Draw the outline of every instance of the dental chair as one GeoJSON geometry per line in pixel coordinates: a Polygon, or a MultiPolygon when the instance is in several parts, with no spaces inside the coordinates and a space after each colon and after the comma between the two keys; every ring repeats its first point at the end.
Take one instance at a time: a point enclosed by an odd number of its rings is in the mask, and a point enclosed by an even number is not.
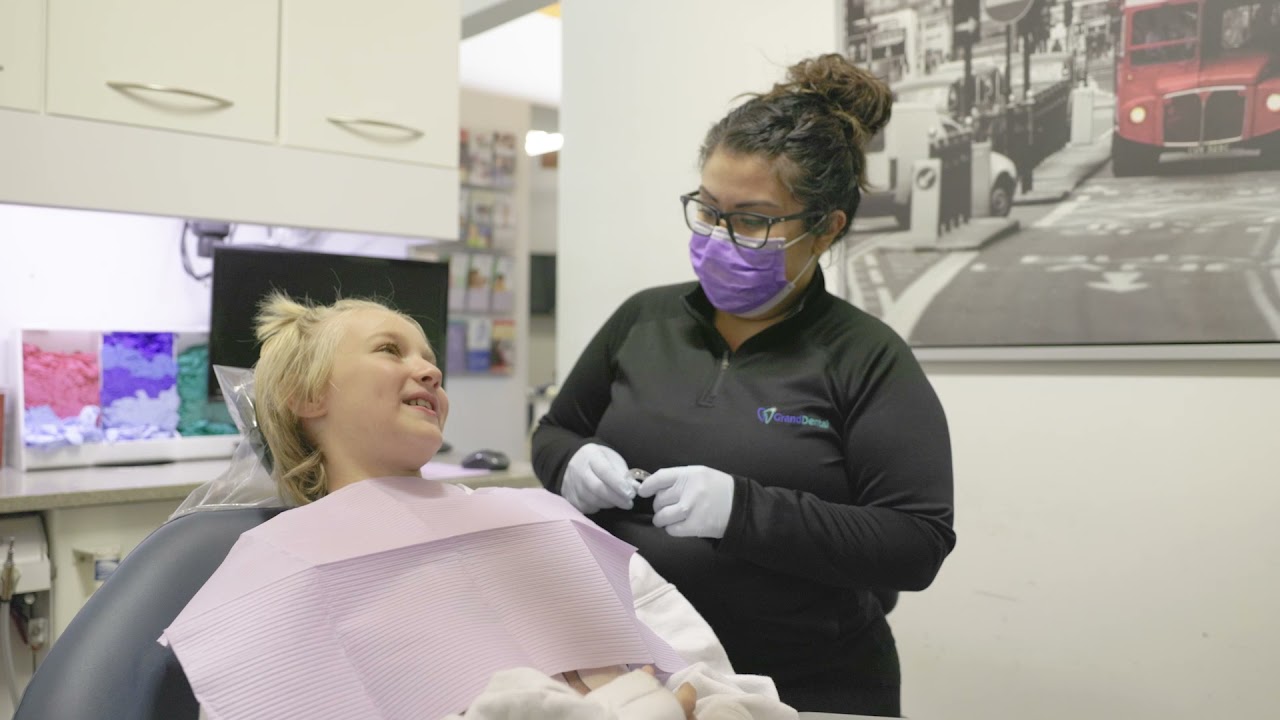
{"type": "Polygon", "coordinates": [[[173,519],[154,531],[126,557],[60,635],[28,685],[13,720],[197,720],[198,704],[172,649],[159,645],[157,639],[224,559],[241,534],[284,510],[254,507],[198,511],[173,519]]]}
{"type": "MultiPolygon", "coordinates": [[[[156,641],[222,562],[242,533],[281,513],[285,508],[244,507],[195,511],[169,521],[146,537],[92,596],[58,638],[26,688],[12,720],[197,720],[199,706],[174,652],[156,641]]],[[[849,716],[801,713],[801,718],[837,718],[849,716]]],[[[881,600],[888,610],[895,603],[896,592],[881,600]]]]}

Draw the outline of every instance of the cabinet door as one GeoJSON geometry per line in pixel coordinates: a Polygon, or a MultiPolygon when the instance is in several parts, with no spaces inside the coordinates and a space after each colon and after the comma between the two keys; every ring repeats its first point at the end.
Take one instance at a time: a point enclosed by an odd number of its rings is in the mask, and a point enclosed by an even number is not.
{"type": "Polygon", "coordinates": [[[0,3],[0,106],[28,110],[39,110],[42,100],[44,44],[44,0],[6,0],[0,3]]]}
{"type": "Polygon", "coordinates": [[[460,30],[459,0],[367,0],[357,6],[349,0],[283,0],[281,64],[281,142],[293,146],[452,167],[458,162],[458,53],[460,30]]]}
{"type": "Polygon", "coordinates": [[[275,137],[275,119],[279,9],[277,0],[49,0],[47,110],[52,113],[251,140],[272,141],[275,137]]]}

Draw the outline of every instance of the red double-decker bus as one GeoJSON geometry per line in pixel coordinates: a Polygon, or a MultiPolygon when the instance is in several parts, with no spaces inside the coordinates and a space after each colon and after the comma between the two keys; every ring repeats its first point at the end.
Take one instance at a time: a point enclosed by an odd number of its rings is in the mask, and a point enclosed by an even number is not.
{"type": "Polygon", "coordinates": [[[1241,148],[1257,149],[1273,164],[1280,160],[1280,0],[1123,0],[1116,58],[1116,116],[1112,147],[1114,175],[1121,177],[1155,172],[1162,154],[1169,152],[1211,154],[1241,148]]]}

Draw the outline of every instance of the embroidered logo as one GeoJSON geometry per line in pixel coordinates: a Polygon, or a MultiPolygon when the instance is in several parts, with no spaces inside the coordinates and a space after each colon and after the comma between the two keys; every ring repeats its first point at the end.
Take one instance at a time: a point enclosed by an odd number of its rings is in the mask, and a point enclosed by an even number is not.
{"type": "Polygon", "coordinates": [[[760,422],[766,425],[776,423],[817,427],[821,429],[830,429],[830,421],[803,415],[790,415],[779,413],[777,407],[762,407],[757,409],[757,416],[760,422]]]}

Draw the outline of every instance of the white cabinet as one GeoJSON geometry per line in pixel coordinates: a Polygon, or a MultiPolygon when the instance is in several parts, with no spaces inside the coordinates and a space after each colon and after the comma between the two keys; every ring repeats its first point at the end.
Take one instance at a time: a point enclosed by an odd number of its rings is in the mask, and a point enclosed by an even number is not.
{"type": "Polygon", "coordinates": [[[458,0],[368,0],[357,5],[349,0],[283,0],[281,45],[280,138],[283,145],[420,163],[452,168],[458,162],[458,47],[461,27],[458,0]]]}
{"type": "Polygon", "coordinates": [[[270,142],[275,139],[279,11],[277,0],[52,0],[48,12],[48,53],[47,110],[51,113],[204,134],[270,142]]]}
{"type": "Polygon", "coordinates": [[[0,5],[0,107],[5,107],[36,111],[40,109],[42,98],[44,70],[44,22],[45,0],[4,0],[0,5]]]}
{"type": "Polygon", "coordinates": [[[457,230],[459,0],[0,0],[0,196],[1,202],[431,238],[453,237],[457,230]]]}

